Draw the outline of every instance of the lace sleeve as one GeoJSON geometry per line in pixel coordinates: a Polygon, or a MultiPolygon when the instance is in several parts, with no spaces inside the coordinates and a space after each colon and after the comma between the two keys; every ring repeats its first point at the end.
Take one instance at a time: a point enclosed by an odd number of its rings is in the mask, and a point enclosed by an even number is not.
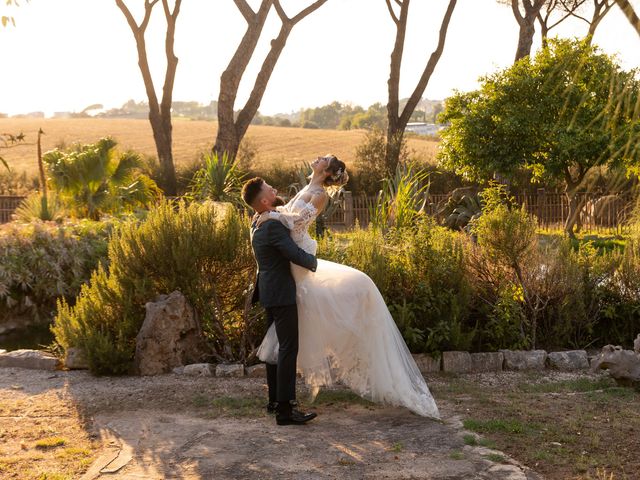
{"type": "Polygon", "coordinates": [[[302,207],[292,211],[278,206],[276,210],[268,213],[268,218],[277,220],[284,224],[288,229],[293,231],[307,228],[310,223],[314,220],[318,210],[310,203],[303,202],[304,204],[302,207]]]}

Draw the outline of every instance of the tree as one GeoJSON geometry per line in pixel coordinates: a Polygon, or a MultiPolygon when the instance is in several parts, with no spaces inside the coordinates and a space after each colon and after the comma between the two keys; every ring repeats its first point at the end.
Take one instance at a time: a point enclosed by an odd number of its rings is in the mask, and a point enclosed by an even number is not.
{"type": "Polygon", "coordinates": [[[573,12],[579,9],[587,0],[550,0],[545,3],[544,8],[540,10],[537,16],[537,19],[541,27],[541,34],[543,46],[545,45],[550,31],[572,16],[573,12]],[[559,14],[560,18],[556,20],[553,18],[555,13],[559,14]]]}
{"type": "Polygon", "coordinates": [[[269,80],[277,62],[295,25],[326,3],[327,0],[317,0],[294,16],[290,18],[281,6],[280,0],[262,0],[257,11],[253,10],[246,0],[233,0],[247,23],[247,29],[227,67],[221,76],[218,103],[218,128],[214,150],[221,158],[225,153],[231,158],[235,159],[241,141],[258,110],[269,80]],[[281,24],[278,35],[270,43],[271,47],[263,62],[260,70],[256,77],[250,96],[244,106],[236,113],[234,109],[239,85],[259,41],[266,19],[273,5],[281,24]]]}
{"type": "Polygon", "coordinates": [[[624,72],[613,58],[600,52],[586,40],[550,40],[548,47],[541,49],[533,59],[526,59],[483,79],[479,90],[467,93],[458,93],[447,100],[441,118],[451,126],[442,133],[440,161],[446,167],[472,180],[487,180],[497,173],[510,177],[526,168],[533,176],[534,181],[558,182],[564,185],[569,204],[569,217],[565,226],[566,233],[573,238],[574,229],[581,207],[577,193],[587,173],[597,166],[624,167],[630,172],[637,174],[640,161],[640,121],[639,84],[634,72],[624,72]]]}
{"type": "Polygon", "coordinates": [[[145,34],[154,7],[160,0],[144,0],[144,15],[142,21],[138,24],[123,0],[114,0],[123,13],[134,36],[138,55],[138,64],[142,75],[149,104],[149,111],[148,116],[152,129],[159,161],[162,171],[162,187],[167,195],[173,196],[177,195],[177,183],[172,148],[172,130],[171,113],[173,90],[178,61],[174,51],[174,44],[176,23],[180,10],[182,0],[175,0],[173,11],[169,5],[169,0],[161,0],[162,5],[167,25],[165,40],[165,53],[167,61],[163,89],[162,99],[159,101],[149,67],[145,34]]]}
{"type": "Polygon", "coordinates": [[[634,8],[628,0],[615,0],[616,3],[623,12],[635,30],[640,36],[640,19],[637,14],[634,8]]]}
{"type": "Polygon", "coordinates": [[[574,10],[571,15],[583,21],[589,25],[589,28],[587,33],[588,41],[591,42],[597,28],[603,19],[615,4],[615,0],[593,0],[593,12],[590,19],[577,13],[578,9],[574,10]]]}
{"type": "Polygon", "coordinates": [[[436,66],[443,52],[448,28],[457,0],[450,0],[442,20],[437,47],[430,56],[419,80],[401,112],[399,95],[400,73],[405,44],[405,40],[410,0],[393,0],[400,7],[397,14],[390,0],[386,0],[389,13],[396,27],[396,34],[394,46],[391,55],[390,73],[388,81],[387,128],[387,141],[385,157],[385,167],[389,175],[394,175],[398,163],[405,129],[418,103],[421,99],[436,66]]]}
{"type": "Polygon", "coordinates": [[[515,18],[519,27],[519,31],[518,44],[515,57],[515,62],[529,55],[531,51],[535,29],[535,23],[542,8],[546,3],[553,0],[499,0],[499,3],[511,6],[515,18]]]}

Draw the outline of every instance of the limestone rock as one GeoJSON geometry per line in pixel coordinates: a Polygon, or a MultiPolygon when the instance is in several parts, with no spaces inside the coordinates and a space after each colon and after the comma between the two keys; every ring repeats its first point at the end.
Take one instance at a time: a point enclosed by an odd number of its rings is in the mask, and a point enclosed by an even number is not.
{"type": "Polygon", "coordinates": [[[66,352],[64,362],[65,367],[69,369],[88,369],[88,363],[85,356],[83,351],[76,347],[69,347],[66,352]]]}
{"type": "Polygon", "coordinates": [[[219,364],[216,366],[215,375],[218,377],[244,377],[245,373],[244,370],[244,366],[241,364],[219,364]]]}
{"type": "Polygon", "coordinates": [[[0,367],[14,367],[30,369],[49,370],[56,370],[59,362],[57,358],[47,353],[36,350],[21,349],[0,354],[0,367]]]}
{"type": "Polygon", "coordinates": [[[548,355],[549,366],[556,369],[569,371],[570,370],[575,370],[588,369],[589,367],[587,352],[583,350],[573,350],[575,351],[551,352],[548,355]]]}
{"type": "Polygon", "coordinates": [[[599,356],[594,359],[591,366],[593,370],[603,369],[608,370],[610,375],[615,379],[618,384],[640,388],[640,354],[630,350],[624,350],[621,346],[606,345],[602,350],[599,356]]]}
{"type": "Polygon", "coordinates": [[[461,373],[471,372],[471,357],[469,352],[455,351],[450,352],[443,352],[442,357],[442,368],[444,372],[461,373]]]}
{"type": "Polygon", "coordinates": [[[136,347],[134,361],[136,371],[141,375],[154,375],[169,372],[175,367],[199,361],[204,355],[204,344],[199,325],[196,319],[192,308],[184,296],[177,290],[168,295],[161,295],[155,301],[146,303],[146,315],[142,326],[136,338],[136,347]]]}
{"type": "Polygon", "coordinates": [[[634,350],[636,354],[640,354],[640,334],[638,334],[638,335],[634,342],[634,350]]]}
{"type": "Polygon", "coordinates": [[[0,349],[0,354],[3,354],[7,352],[5,349],[0,349]]]}
{"type": "Polygon", "coordinates": [[[480,353],[471,353],[471,367],[474,372],[497,372],[502,371],[503,368],[504,356],[502,352],[482,352],[480,353]]]}
{"type": "Polygon", "coordinates": [[[251,378],[265,378],[266,376],[266,364],[262,363],[255,365],[246,368],[246,375],[251,378]]]}
{"type": "Polygon", "coordinates": [[[185,375],[192,376],[211,377],[215,375],[216,366],[214,364],[204,363],[198,363],[196,364],[190,364],[183,367],[182,373],[185,375]]]}
{"type": "Polygon", "coordinates": [[[500,351],[504,356],[504,368],[508,370],[540,370],[544,369],[547,356],[547,352],[543,350],[521,351],[502,350],[500,351]]]}
{"type": "Polygon", "coordinates": [[[433,373],[441,371],[441,358],[437,359],[429,355],[425,354],[412,354],[413,357],[421,373],[433,373]]]}

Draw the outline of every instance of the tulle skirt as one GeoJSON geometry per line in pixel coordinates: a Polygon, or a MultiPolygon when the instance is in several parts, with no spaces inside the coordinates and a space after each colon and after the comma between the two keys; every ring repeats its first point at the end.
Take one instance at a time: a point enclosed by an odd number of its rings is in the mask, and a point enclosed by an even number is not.
{"type": "MultiPolygon", "coordinates": [[[[297,366],[315,397],[320,387],[340,383],[346,386],[359,395],[374,402],[403,406],[422,416],[440,418],[437,406],[379,291],[373,282],[366,274],[350,267],[318,259],[318,266],[315,273],[292,264],[292,271],[296,282],[299,325],[299,348],[297,366]]],[[[268,363],[277,363],[278,343],[274,325],[271,325],[258,351],[258,358],[268,363]]]]}

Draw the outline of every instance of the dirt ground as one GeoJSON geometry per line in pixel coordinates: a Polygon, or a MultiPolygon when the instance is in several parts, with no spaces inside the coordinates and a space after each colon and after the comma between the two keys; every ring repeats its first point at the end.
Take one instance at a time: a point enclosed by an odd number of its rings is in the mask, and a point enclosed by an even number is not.
{"type": "MultiPolygon", "coordinates": [[[[0,368],[0,478],[56,480],[76,478],[174,479],[345,479],[528,479],[541,478],[501,453],[482,444],[471,444],[452,403],[439,400],[445,421],[437,422],[419,417],[404,409],[370,404],[341,388],[323,392],[313,404],[304,407],[319,413],[318,419],[303,427],[278,427],[264,409],[266,387],[263,379],[192,378],[170,374],[156,377],[94,377],[86,372],[48,372],[0,368]]],[[[433,383],[446,385],[450,379],[442,378],[433,383]]]]}

